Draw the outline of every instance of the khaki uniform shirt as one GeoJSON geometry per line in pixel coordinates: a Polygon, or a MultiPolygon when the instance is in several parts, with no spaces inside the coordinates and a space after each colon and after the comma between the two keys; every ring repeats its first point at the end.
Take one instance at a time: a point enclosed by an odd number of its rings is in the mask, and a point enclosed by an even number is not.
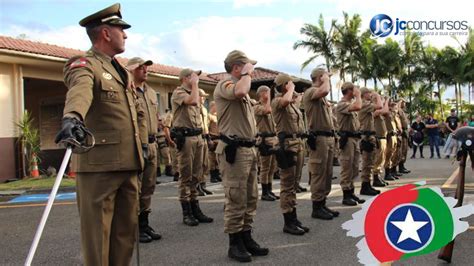
{"type": "Polygon", "coordinates": [[[384,116],[384,119],[386,127],[388,132],[393,132],[397,131],[397,127],[393,114],[394,113],[390,111],[389,113],[384,116]]]}
{"type": "Polygon", "coordinates": [[[228,136],[232,136],[234,135],[240,138],[255,139],[257,133],[254,112],[250,98],[247,94],[244,98],[237,98],[234,93],[235,85],[238,81],[237,79],[232,76],[218,82],[214,91],[214,96],[217,112],[218,127],[221,134],[228,136]]]}
{"type": "Polygon", "coordinates": [[[325,97],[313,100],[312,97],[317,88],[312,87],[307,89],[303,97],[303,104],[305,107],[305,113],[307,118],[308,128],[311,131],[323,131],[330,132],[334,130],[333,120],[329,104],[325,97]]]}
{"type": "Polygon", "coordinates": [[[392,114],[394,118],[396,125],[397,130],[399,133],[403,131],[401,119],[398,112],[393,112],[393,114],[392,114]]]}
{"type": "Polygon", "coordinates": [[[387,133],[387,128],[385,122],[384,116],[383,115],[379,115],[374,117],[374,125],[377,138],[378,137],[386,137],[388,132],[387,133]]]}
{"type": "Polygon", "coordinates": [[[280,103],[283,95],[281,93],[277,93],[272,101],[271,105],[277,133],[284,132],[290,134],[301,133],[304,124],[302,114],[298,107],[293,103],[288,104],[286,107],[282,107],[280,103]]]}
{"type": "Polygon", "coordinates": [[[136,91],[140,103],[143,107],[145,111],[145,117],[147,122],[148,136],[156,136],[158,132],[158,101],[156,93],[152,88],[145,84],[143,89],[139,87],[136,87],[136,91]]]}
{"type": "Polygon", "coordinates": [[[360,125],[360,130],[363,131],[370,131],[374,132],[375,130],[374,119],[373,114],[375,110],[375,108],[374,104],[370,101],[363,100],[362,107],[358,114],[360,125]]]}
{"type": "Polygon", "coordinates": [[[209,124],[208,111],[204,105],[200,105],[201,107],[201,112],[202,126],[203,134],[205,135],[209,134],[209,124]]]}
{"type": "Polygon", "coordinates": [[[409,121],[407,116],[405,112],[401,109],[399,109],[399,114],[403,130],[404,130],[408,129],[409,125],[409,121]]]}
{"type": "Polygon", "coordinates": [[[209,134],[214,136],[218,136],[219,134],[218,126],[217,121],[217,116],[218,115],[209,113],[208,116],[209,130],[209,134]]]}
{"type": "Polygon", "coordinates": [[[64,116],[76,116],[83,120],[85,126],[91,130],[97,143],[88,153],[76,154],[72,158],[73,166],[77,172],[96,172],[129,171],[142,169],[144,165],[141,146],[140,132],[146,132],[146,123],[144,111],[141,107],[131,82],[132,76],[121,66],[117,66],[127,80],[123,80],[119,73],[112,64],[112,58],[92,48],[84,57],[77,56],[70,59],[64,67],[64,81],[68,90],[65,103],[64,116]]]}
{"type": "Polygon", "coordinates": [[[271,133],[275,133],[275,124],[273,118],[273,116],[271,112],[266,114],[264,113],[265,107],[262,103],[258,103],[258,104],[254,106],[254,109],[256,120],[258,132],[263,133],[261,132],[271,133]]]}
{"type": "Polygon", "coordinates": [[[350,105],[351,107],[351,102],[345,101],[346,100],[341,100],[337,105],[336,109],[336,113],[338,124],[338,131],[344,131],[355,132],[359,131],[360,126],[357,112],[350,112],[349,109],[350,105]]]}
{"type": "Polygon", "coordinates": [[[172,127],[173,115],[170,111],[169,113],[165,114],[165,116],[163,118],[163,127],[171,128],[172,127]]]}
{"type": "Polygon", "coordinates": [[[201,114],[201,109],[200,104],[196,105],[188,105],[184,104],[184,99],[191,94],[191,90],[181,86],[174,90],[171,98],[173,113],[173,119],[172,121],[173,127],[198,128],[203,128],[201,114]]]}

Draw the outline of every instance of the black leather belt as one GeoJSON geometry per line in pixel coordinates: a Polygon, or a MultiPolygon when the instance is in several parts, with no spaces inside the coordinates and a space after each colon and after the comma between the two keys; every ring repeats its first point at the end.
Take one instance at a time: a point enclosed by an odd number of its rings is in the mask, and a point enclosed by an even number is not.
{"type": "Polygon", "coordinates": [[[175,127],[176,132],[177,131],[181,131],[185,137],[193,136],[197,136],[202,134],[202,128],[191,128],[179,127],[175,127]]]}
{"type": "Polygon", "coordinates": [[[281,132],[277,134],[280,135],[278,136],[283,135],[284,137],[284,139],[290,138],[295,139],[295,138],[299,138],[303,139],[308,137],[309,136],[305,133],[303,132],[295,133],[291,133],[281,132]]]}
{"type": "Polygon", "coordinates": [[[257,137],[267,138],[268,137],[275,137],[276,135],[276,133],[270,132],[261,132],[257,134],[257,137]]]}
{"type": "Polygon", "coordinates": [[[376,132],[374,131],[361,131],[361,135],[368,136],[376,135],[376,132]]]}
{"type": "Polygon", "coordinates": [[[361,138],[361,132],[343,131],[339,131],[339,135],[344,135],[350,138],[361,138]]]}
{"type": "Polygon", "coordinates": [[[333,131],[309,131],[309,133],[315,135],[313,136],[317,136],[334,137],[335,136],[335,132],[333,131]]]}
{"type": "Polygon", "coordinates": [[[220,135],[220,139],[225,143],[229,145],[235,145],[241,147],[254,147],[256,143],[256,140],[252,139],[240,138],[236,136],[230,136],[220,135]]]}
{"type": "Polygon", "coordinates": [[[155,135],[149,135],[148,138],[148,143],[151,143],[149,144],[154,143],[155,143],[157,139],[155,135]]]}
{"type": "Polygon", "coordinates": [[[378,139],[386,139],[386,137],[377,137],[379,136],[375,137],[378,139]]]}

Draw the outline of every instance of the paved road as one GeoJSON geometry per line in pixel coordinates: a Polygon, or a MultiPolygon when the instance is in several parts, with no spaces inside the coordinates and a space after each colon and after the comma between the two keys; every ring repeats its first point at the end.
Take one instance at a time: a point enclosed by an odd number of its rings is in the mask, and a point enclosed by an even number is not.
{"type": "MultiPolygon", "coordinates": [[[[270,256],[253,259],[253,263],[261,265],[288,265],[292,264],[317,265],[358,265],[356,243],[360,240],[345,236],[346,232],[341,229],[341,224],[350,219],[352,214],[360,207],[344,207],[340,204],[342,195],[337,180],[333,181],[333,191],[328,200],[329,205],[341,211],[341,217],[331,221],[314,220],[310,217],[311,205],[309,193],[298,194],[299,202],[298,209],[300,221],[311,228],[311,232],[302,236],[292,236],[282,233],[283,220],[277,202],[259,202],[255,226],[255,238],[270,248],[270,256]]],[[[200,198],[203,211],[216,220],[213,224],[202,224],[193,228],[182,225],[180,208],[177,200],[176,182],[169,182],[158,186],[152,204],[151,224],[164,236],[162,240],[148,244],[140,245],[141,265],[214,265],[231,264],[226,255],[228,244],[228,238],[223,232],[223,190],[220,184],[207,186],[215,195],[200,198]]],[[[62,202],[54,206],[34,261],[35,265],[76,265],[81,263],[80,254],[78,211],[74,202],[62,202]]],[[[4,203],[0,205],[0,265],[21,265],[24,261],[43,210],[42,206],[9,205],[4,203]]],[[[413,170],[410,174],[393,184],[392,188],[404,184],[424,180],[430,185],[442,186],[458,166],[445,159],[438,160],[418,159],[408,161],[407,167],[413,170]]],[[[471,265],[474,260],[474,229],[461,235],[456,242],[454,265],[471,265]]],[[[398,264],[437,265],[442,263],[436,259],[436,254],[423,255],[398,264]]],[[[474,203],[474,192],[472,171],[468,169],[467,182],[471,184],[466,196],[465,202],[474,203]]],[[[455,190],[448,187],[442,190],[451,196],[455,190]]],[[[470,224],[474,226],[474,217],[469,217],[470,224]]],[[[307,183],[307,173],[302,180],[307,183]]],[[[337,175],[340,167],[336,167],[337,175]]]]}

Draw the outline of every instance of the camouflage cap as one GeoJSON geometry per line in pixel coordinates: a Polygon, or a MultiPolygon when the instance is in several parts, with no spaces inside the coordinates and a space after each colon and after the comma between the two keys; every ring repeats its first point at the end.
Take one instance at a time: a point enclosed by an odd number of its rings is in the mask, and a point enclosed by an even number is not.
{"type": "Polygon", "coordinates": [[[116,3],[108,7],[86,17],[82,19],[79,23],[79,25],[88,28],[92,28],[101,25],[105,24],[115,26],[119,26],[125,29],[132,27],[122,19],[122,16],[120,10],[120,4],[116,3]]]}
{"type": "Polygon", "coordinates": [[[179,80],[181,80],[186,77],[191,75],[194,72],[195,73],[199,76],[202,72],[203,71],[199,70],[196,71],[189,68],[186,68],[181,70],[179,76],[179,80]]]}
{"type": "Polygon", "coordinates": [[[275,79],[274,82],[277,86],[281,86],[281,85],[285,84],[290,81],[296,82],[299,79],[295,78],[294,78],[287,74],[283,73],[279,73],[275,79]]]}
{"type": "Polygon", "coordinates": [[[154,63],[150,60],[146,60],[146,61],[139,57],[134,57],[130,59],[129,59],[126,66],[128,70],[133,70],[140,66],[144,65],[149,66],[153,64],[154,63]]]}
{"type": "Polygon", "coordinates": [[[257,93],[257,95],[261,92],[266,91],[270,91],[270,88],[268,86],[264,85],[260,86],[259,86],[256,93],[257,93]]]}
{"type": "Polygon", "coordinates": [[[199,96],[202,97],[206,97],[210,95],[206,93],[203,89],[199,89],[199,96]]]}
{"type": "Polygon", "coordinates": [[[250,63],[253,65],[254,65],[258,62],[257,61],[249,59],[244,52],[237,50],[233,50],[235,51],[231,51],[227,56],[224,62],[225,64],[230,65],[237,63],[242,63],[247,64],[245,63],[250,63]]]}

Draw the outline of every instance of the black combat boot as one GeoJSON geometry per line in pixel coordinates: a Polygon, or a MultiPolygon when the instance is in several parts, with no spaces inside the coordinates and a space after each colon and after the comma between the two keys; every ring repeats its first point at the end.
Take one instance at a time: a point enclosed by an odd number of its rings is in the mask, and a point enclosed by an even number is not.
{"type": "Polygon", "coordinates": [[[333,161],[333,166],[340,166],[340,164],[338,158],[334,158],[333,161]]]}
{"type": "Polygon", "coordinates": [[[312,204],[312,212],[311,217],[313,218],[325,220],[331,220],[335,217],[323,207],[323,201],[313,201],[312,204]]]}
{"type": "Polygon", "coordinates": [[[159,240],[163,237],[161,235],[155,232],[153,228],[149,226],[149,222],[148,215],[149,217],[149,212],[142,212],[139,217],[139,221],[142,215],[143,216],[144,224],[140,224],[140,234],[142,231],[146,234],[153,240],[159,240]]]}
{"type": "Polygon", "coordinates": [[[309,232],[311,230],[308,227],[304,226],[300,220],[298,220],[296,209],[297,208],[293,208],[293,212],[292,213],[296,222],[296,224],[297,226],[305,231],[305,233],[309,232]]]}
{"type": "Polygon", "coordinates": [[[401,178],[402,174],[398,172],[397,173],[396,166],[395,166],[390,169],[390,170],[392,174],[392,175],[395,179],[399,179],[400,176],[401,178]]]}
{"type": "Polygon", "coordinates": [[[174,176],[173,172],[172,167],[171,165],[166,165],[165,168],[165,175],[168,176],[174,176]]]}
{"type": "Polygon", "coordinates": [[[351,197],[359,204],[365,203],[365,200],[363,199],[361,199],[355,195],[355,189],[353,188],[349,191],[351,191],[351,197]]]}
{"type": "Polygon", "coordinates": [[[304,229],[301,228],[297,226],[296,221],[296,220],[294,217],[293,212],[288,212],[290,213],[285,213],[283,214],[284,218],[284,223],[283,232],[294,235],[304,235],[305,233],[304,229]]]}
{"type": "Polygon", "coordinates": [[[209,216],[204,215],[200,208],[198,200],[191,200],[190,202],[192,213],[192,214],[199,222],[200,223],[209,223],[213,222],[213,218],[207,217],[209,216]]]}
{"type": "Polygon", "coordinates": [[[342,203],[343,205],[352,206],[356,206],[357,204],[357,203],[352,197],[352,191],[350,190],[343,190],[343,199],[342,203]]]}
{"type": "Polygon", "coordinates": [[[200,187],[203,192],[207,195],[211,195],[214,194],[210,191],[206,189],[206,184],[207,183],[203,182],[201,184],[200,182],[200,187]]]}
{"type": "Polygon", "coordinates": [[[147,234],[146,234],[145,230],[147,226],[147,222],[148,222],[144,214],[146,213],[142,212],[139,216],[139,242],[142,243],[149,243],[153,241],[153,239],[147,234]]]}
{"type": "Polygon", "coordinates": [[[323,202],[323,207],[325,210],[333,215],[333,217],[338,217],[340,213],[337,211],[331,209],[326,206],[326,199],[324,199],[323,202]]]}
{"type": "Polygon", "coordinates": [[[391,172],[390,168],[385,168],[385,175],[384,180],[390,181],[394,181],[395,179],[391,173],[391,172]]]}
{"type": "Polygon", "coordinates": [[[380,176],[377,174],[373,176],[373,186],[376,187],[385,187],[386,185],[385,183],[380,180],[380,176]]]}
{"type": "Polygon", "coordinates": [[[275,198],[270,195],[268,191],[268,184],[263,184],[262,182],[261,187],[262,187],[262,191],[261,200],[264,201],[275,201],[275,198]]]}
{"type": "Polygon", "coordinates": [[[161,177],[162,175],[161,168],[159,165],[157,168],[157,177],[161,177]]]}
{"type": "Polygon", "coordinates": [[[206,195],[202,188],[200,183],[197,183],[196,186],[196,190],[198,194],[198,196],[204,196],[206,195]]]}
{"type": "Polygon", "coordinates": [[[371,186],[370,182],[362,182],[360,193],[362,195],[374,196],[380,194],[380,191],[375,189],[371,186]]]}
{"type": "Polygon", "coordinates": [[[307,192],[307,189],[303,187],[298,183],[297,185],[297,189],[301,190],[299,191],[302,192],[307,192]]]}
{"type": "Polygon", "coordinates": [[[269,183],[268,186],[268,193],[272,196],[277,200],[281,199],[280,198],[280,197],[273,193],[272,188],[272,183],[269,183]]]}
{"type": "Polygon", "coordinates": [[[247,250],[245,246],[240,232],[237,233],[229,234],[229,242],[228,257],[234,260],[241,262],[251,262],[252,258],[251,259],[251,255],[247,250]]]}
{"type": "Polygon", "coordinates": [[[278,180],[280,179],[279,171],[276,171],[274,174],[273,179],[278,180]]]}
{"type": "Polygon", "coordinates": [[[210,170],[210,181],[211,183],[215,183],[219,182],[218,178],[219,172],[219,170],[215,169],[214,170],[210,170]]]}
{"type": "Polygon", "coordinates": [[[175,172],[173,176],[173,181],[178,181],[179,179],[179,172],[175,172]]]}
{"type": "Polygon", "coordinates": [[[250,254],[254,256],[264,256],[268,255],[269,251],[269,249],[264,247],[262,247],[253,239],[251,234],[251,230],[246,230],[248,231],[241,231],[240,233],[245,247],[250,254]]]}
{"type": "Polygon", "coordinates": [[[217,168],[216,171],[216,175],[218,182],[222,182],[222,180],[220,172],[217,168]]]}
{"type": "Polygon", "coordinates": [[[192,212],[190,202],[184,201],[180,203],[181,204],[183,212],[183,223],[189,226],[197,226],[199,223],[193,215],[192,212]]]}
{"type": "Polygon", "coordinates": [[[411,172],[411,171],[407,169],[404,167],[404,163],[402,162],[400,162],[399,165],[399,172],[403,174],[407,174],[411,172]]]}

